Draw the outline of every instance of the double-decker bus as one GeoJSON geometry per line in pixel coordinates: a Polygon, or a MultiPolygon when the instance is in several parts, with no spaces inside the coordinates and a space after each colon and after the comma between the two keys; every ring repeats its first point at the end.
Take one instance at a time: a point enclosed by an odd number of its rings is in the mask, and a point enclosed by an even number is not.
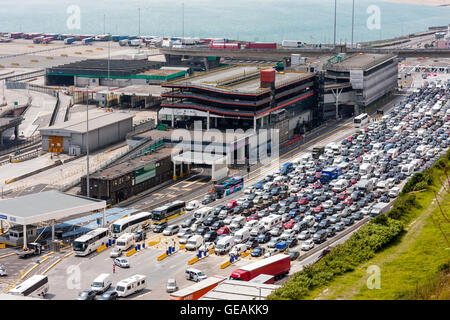
{"type": "Polygon", "coordinates": [[[119,219],[112,224],[111,229],[112,237],[117,238],[125,233],[131,233],[139,230],[140,229],[147,229],[151,223],[152,213],[148,212],[140,212],[131,216],[119,219]]]}
{"type": "Polygon", "coordinates": [[[152,221],[154,224],[158,224],[162,222],[165,222],[171,219],[184,214],[186,213],[185,207],[185,203],[184,201],[176,200],[176,201],[152,210],[152,221]]]}
{"type": "Polygon", "coordinates": [[[80,256],[85,256],[96,250],[101,246],[106,244],[109,238],[109,232],[108,228],[98,228],[91,231],[74,240],[73,248],[75,255],[80,256]]]}
{"type": "Polygon", "coordinates": [[[366,113],[364,113],[354,118],[354,124],[355,128],[359,128],[367,124],[367,122],[368,124],[370,119],[368,114],[366,113]]]}
{"type": "Polygon", "coordinates": [[[229,195],[238,191],[244,188],[244,178],[241,176],[237,176],[225,180],[215,185],[214,189],[216,193],[219,198],[225,196],[229,195]]]}

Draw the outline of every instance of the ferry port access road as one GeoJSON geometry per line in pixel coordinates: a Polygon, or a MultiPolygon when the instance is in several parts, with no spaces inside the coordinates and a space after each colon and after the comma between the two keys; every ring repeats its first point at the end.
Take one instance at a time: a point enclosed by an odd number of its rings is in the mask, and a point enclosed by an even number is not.
{"type": "MultiPolygon", "coordinates": [[[[147,289],[142,292],[132,295],[127,299],[167,299],[168,295],[165,289],[168,277],[176,279],[179,288],[185,288],[193,283],[184,279],[184,271],[188,267],[187,262],[197,253],[183,250],[161,261],[157,261],[157,257],[165,251],[168,244],[172,244],[173,239],[177,240],[176,236],[166,237],[161,234],[150,233],[146,240],[146,245],[150,241],[161,238],[161,242],[153,247],[142,250],[129,257],[131,267],[127,269],[116,268],[115,274],[112,274],[113,260],[109,256],[109,249],[99,253],[94,253],[86,257],[77,257],[73,255],[63,260],[48,272],[52,296],[53,299],[75,299],[79,291],[87,289],[94,278],[104,272],[111,273],[113,285],[122,279],[137,273],[147,275],[149,282],[147,289]],[[74,276],[78,269],[81,277],[77,280],[74,276]]],[[[295,149],[281,157],[280,162],[281,163],[302,155],[305,151],[310,151],[315,144],[325,145],[333,141],[339,141],[356,131],[351,121],[344,121],[333,125],[318,132],[317,136],[299,148],[295,149]]],[[[259,258],[245,257],[226,269],[220,269],[220,265],[229,257],[212,255],[194,264],[194,267],[204,271],[207,276],[219,275],[227,276],[235,269],[259,258]]],[[[312,262],[317,259],[323,249],[331,245],[345,241],[349,236],[368,220],[364,219],[353,226],[339,236],[328,241],[308,253],[301,252],[299,260],[293,261],[291,273],[301,270],[303,266],[312,262]]],[[[273,163],[252,172],[246,182],[246,186],[250,186],[256,183],[258,179],[264,175],[279,169],[278,163],[273,163]]],[[[205,188],[201,188],[179,199],[187,201],[200,198],[205,194],[205,188]]],[[[135,203],[136,208],[148,209],[148,200],[143,199],[135,203]]],[[[171,220],[171,224],[178,224],[193,213],[189,213],[171,220]]],[[[210,204],[213,207],[228,202],[228,197],[210,204]]],[[[385,111],[391,108],[395,101],[385,106],[385,111]]],[[[233,194],[233,198],[238,198],[244,191],[233,194]]],[[[176,242],[177,250],[180,245],[176,242]]]]}

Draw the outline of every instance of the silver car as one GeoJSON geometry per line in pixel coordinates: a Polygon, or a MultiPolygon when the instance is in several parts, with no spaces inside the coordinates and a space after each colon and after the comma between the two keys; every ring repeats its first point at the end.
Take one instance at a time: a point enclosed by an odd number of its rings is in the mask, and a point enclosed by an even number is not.
{"type": "Polygon", "coordinates": [[[115,247],[115,249],[114,247],[110,253],[110,257],[113,258],[117,258],[121,256],[122,254],[122,249],[115,247]]]}
{"type": "Polygon", "coordinates": [[[170,293],[174,292],[178,290],[178,287],[175,279],[168,279],[167,286],[166,285],[166,290],[169,294],[170,293]]]}
{"type": "Polygon", "coordinates": [[[114,260],[114,264],[122,268],[129,268],[130,266],[130,264],[128,260],[124,258],[117,258],[114,260]]]}

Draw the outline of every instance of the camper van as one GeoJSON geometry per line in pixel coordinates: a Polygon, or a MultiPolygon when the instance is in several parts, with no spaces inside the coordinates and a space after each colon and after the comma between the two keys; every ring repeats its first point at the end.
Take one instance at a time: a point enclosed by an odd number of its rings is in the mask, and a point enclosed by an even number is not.
{"type": "Polygon", "coordinates": [[[142,290],[146,288],[146,276],[137,274],[125,279],[118,282],[115,289],[118,294],[119,297],[125,297],[142,290]]]}
{"type": "Polygon", "coordinates": [[[107,273],[103,273],[101,274],[95,278],[91,285],[91,290],[96,291],[98,295],[99,294],[103,293],[109,289],[111,287],[112,283],[111,279],[111,275],[107,273]]]}
{"type": "Polygon", "coordinates": [[[127,250],[131,247],[135,245],[135,238],[134,234],[130,233],[126,233],[122,235],[116,240],[116,247],[122,250],[123,251],[127,250]]]}
{"type": "Polygon", "coordinates": [[[198,209],[197,209],[194,214],[194,218],[196,218],[196,221],[200,221],[200,222],[205,220],[209,215],[211,215],[213,209],[210,207],[203,207],[198,209]]]}
{"type": "Polygon", "coordinates": [[[206,274],[202,271],[197,269],[191,268],[189,268],[185,270],[185,277],[188,281],[189,280],[197,282],[204,280],[207,278],[206,274]]]}
{"type": "Polygon", "coordinates": [[[265,231],[268,231],[277,226],[280,226],[282,223],[282,217],[281,215],[277,215],[271,214],[273,215],[270,215],[261,219],[261,222],[264,227],[265,231]]]}
{"type": "Polygon", "coordinates": [[[372,172],[372,165],[368,163],[363,163],[361,166],[359,171],[360,175],[364,176],[366,175],[370,175],[372,172]]]}

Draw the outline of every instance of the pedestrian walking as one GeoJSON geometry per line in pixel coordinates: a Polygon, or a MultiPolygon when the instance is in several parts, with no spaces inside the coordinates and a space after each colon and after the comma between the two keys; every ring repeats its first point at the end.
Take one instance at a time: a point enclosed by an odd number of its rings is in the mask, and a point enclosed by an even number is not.
{"type": "Polygon", "coordinates": [[[113,274],[115,274],[115,264],[113,264],[113,274]]]}

